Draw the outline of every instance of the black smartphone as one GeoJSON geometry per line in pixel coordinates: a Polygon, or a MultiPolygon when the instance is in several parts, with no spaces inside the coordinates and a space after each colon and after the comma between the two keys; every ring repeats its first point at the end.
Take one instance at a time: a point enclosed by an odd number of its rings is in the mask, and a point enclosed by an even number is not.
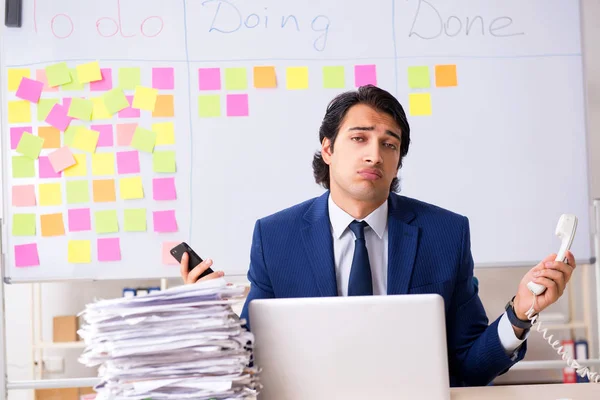
{"type": "MultiPolygon", "coordinates": [[[[203,261],[191,247],[187,243],[183,242],[170,250],[171,255],[180,263],[184,253],[188,253],[189,260],[188,265],[188,272],[189,272],[203,261]]],[[[206,269],[199,278],[199,279],[205,276],[214,272],[211,268],[206,269]]]]}

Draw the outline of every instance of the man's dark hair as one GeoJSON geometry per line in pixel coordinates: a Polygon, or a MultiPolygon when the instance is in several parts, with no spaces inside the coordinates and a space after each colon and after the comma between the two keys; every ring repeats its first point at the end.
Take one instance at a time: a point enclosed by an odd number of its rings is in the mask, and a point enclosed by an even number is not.
{"type": "MultiPolygon", "coordinates": [[[[410,141],[410,128],[403,108],[396,98],[386,91],[377,87],[370,85],[360,87],[358,90],[343,93],[337,96],[329,103],[319,131],[319,140],[321,144],[324,138],[328,138],[331,143],[331,150],[333,153],[333,147],[341,125],[349,109],[355,105],[362,104],[369,106],[379,112],[385,113],[391,116],[401,129],[401,136],[400,157],[398,167],[400,169],[404,157],[408,152],[410,141]]],[[[330,174],[329,167],[322,158],[320,151],[315,153],[312,164],[315,181],[326,189],[330,190],[330,174]]],[[[390,191],[394,192],[398,192],[399,188],[399,181],[396,176],[391,183],[390,191]]]]}

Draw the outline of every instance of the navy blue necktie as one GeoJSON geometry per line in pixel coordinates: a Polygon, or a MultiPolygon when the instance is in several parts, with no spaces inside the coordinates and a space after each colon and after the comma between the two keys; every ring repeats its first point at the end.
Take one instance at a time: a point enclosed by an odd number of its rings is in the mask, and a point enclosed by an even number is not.
{"type": "Polygon", "coordinates": [[[369,225],[364,221],[360,222],[355,220],[349,224],[350,230],[355,234],[355,246],[348,287],[348,296],[369,295],[373,294],[371,269],[364,234],[364,228],[369,225]]]}

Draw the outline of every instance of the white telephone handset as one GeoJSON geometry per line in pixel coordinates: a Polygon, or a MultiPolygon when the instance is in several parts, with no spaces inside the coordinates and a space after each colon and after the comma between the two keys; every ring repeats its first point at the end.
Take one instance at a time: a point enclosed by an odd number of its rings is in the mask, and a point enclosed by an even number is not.
{"type": "MultiPolygon", "coordinates": [[[[542,323],[537,321],[539,317],[535,310],[537,296],[543,293],[547,289],[542,285],[530,282],[526,285],[533,294],[533,302],[526,314],[529,319],[538,332],[542,333],[543,337],[550,345],[562,358],[568,366],[576,370],[576,373],[582,377],[587,377],[590,382],[596,383],[600,383],[600,374],[590,371],[589,368],[582,366],[567,353],[559,340],[553,341],[553,335],[548,335],[548,328],[542,328],[542,323]]],[[[576,232],[577,224],[578,220],[576,216],[571,214],[562,214],[559,220],[555,232],[562,242],[555,261],[564,261],[566,252],[570,249],[576,232]]]]}
{"type": "MultiPolygon", "coordinates": [[[[554,261],[560,261],[564,262],[566,258],[565,254],[570,248],[572,244],[576,231],[578,219],[575,215],[569,214],[562,214],[556,227],[555,233],[561,240],[561,246],[554,261]]],[[[530,281],[527,285],[531,292],[537,295],[541,294],[547,289],[544,286],[530,281]]]]}

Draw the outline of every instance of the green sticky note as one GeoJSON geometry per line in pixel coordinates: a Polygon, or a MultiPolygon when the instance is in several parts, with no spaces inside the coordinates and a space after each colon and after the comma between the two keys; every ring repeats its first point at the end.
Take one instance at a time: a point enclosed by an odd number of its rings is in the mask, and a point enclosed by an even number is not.
{"type": "Polygon", "coordinates": [[[82,91],[84,88],[84,86],[79,80],[76,69],[72,68],[74,69],[69,69],[69,73],[71,78],[71,82],[63,85],[61,89],[65,91],[82,91]]]}
{"type": "Polygon", "coordinates": [[[153,168],[154,172],[167,173],[176,173],[176,166],[175,151],[155,151],[153,154],[153,168]]]}
{"type": "Polygon", "coordinates": [[[35,177],[35,167],[34,160],[25,156],[12,156],[12,178],[26,178],[35,177]]]}
{"type": "Polygon", "coordinates": [[[60,63],[54,64],[46,67],[45,69],[48,83],[48,86],[53,87],[70,83],[72,79],[67,65],[64,61],[60,63]]]}
{"type": "Polygon", "coordinates": [[[36,214],[13,214],[12,227],[12,236],[36,236],[36,214]]]}
{"type": "Polygon", "coordinates": [[[89,182],[86,180],[67,180],[66,183],[66,190],[67,204],[76,204],[87,203],[90,201],[89,192],[89,182]]]}
{"type": "Polygon", "coordinates": [[[221,114],[220,95],[202,95],[198,97],[198,101],[199,117],[219,117],[221,114]]]}
{"type": "Polygon", "coordinates": [[[137,86],[141,85],[141,77],[140,68],[119,68],[118,77],[118,85],[121,89],[126,90],[134,90],[137,86]]]}
{"type": "Polygon", "coordinates": [[[68,146],[72,146],[74,142],[75,135],[78,130],[82,126],[73,125],[69,125],[69,126],[66,130],[63,135],[64,145],[68,146]]]}
{"type": "Polygon", "coordinates": [[[37,105],[37,115],[38,121],[45,121],[46,118],[53,107],[54,105],[59,103],[59,99],[40,99],[37,105]]]}
{"type": "Polygon", "coordinates": [[[323,69],[323,87],[333,89],[340,89],[345,88],[345,70],[343,66],[324,66],[323,69]]]}
{"type": "Polygon", "coordinates": [[[131,147],[145,152],[152,153],[156,142],[156,133],[152,131],[142,128],[138,126],[135,131],[133,137],[131,141],[131,147]]]}
{"type": "Polygon", "coordinates": [[[17,152],[33,160],[39,159],[38,158],[44,142],[44,139],[27,132],[23,132],[23,133],[16,149],[17,152]]]}
{"type": "Polygon", "coordinates": [[[116,88],[104,94],[103,99],[106,110],[112,115],[128,107],[129,107],[129,103],[122,89],[120,88],[116,88]]]}
{"type": "Polygon", "coordinates": [[[95,231],[98,233],[113,233],[118,232],[119,228],[118,227],[117,210],[101,210],[94,212],[95,226],[95,231]]]}
{"type": "Polygon", "coordinates": [[[127,232],[142,232],[147,230],[146,219],[146,209],[124,209],[124,230],[127,232]]]}
{"type": "Polygon", "coordinates": [[[429,66],[412,66],[408,68],[408,80],[410,88],[430,88],[430,83],[429,66]]]}
{"type": "Polygon", "coordinates": [[[247,90],[247,72],[246,68],[240,67],[234,68],[225,68],[225,86],[226,90],[247,90]]]}
{"type": "Polygon", "coordinates": [[[78,98],[72,98],[68,112],[69,117],[80,119],[78,120],[90,121],[91,119],[93,107],[93,102],[89,100],[78,98]]]}

